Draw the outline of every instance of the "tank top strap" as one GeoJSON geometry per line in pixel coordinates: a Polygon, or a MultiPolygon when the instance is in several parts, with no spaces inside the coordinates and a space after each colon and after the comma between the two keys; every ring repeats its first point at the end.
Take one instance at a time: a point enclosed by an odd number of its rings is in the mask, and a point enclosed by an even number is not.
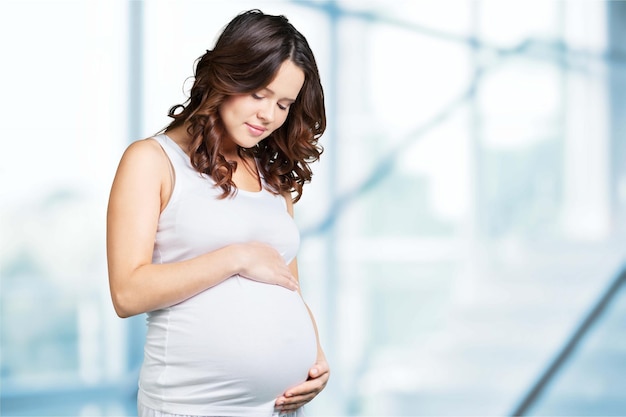
{"type": "Polygon", "coordinates": [[[176,172],[186,170],[190,168],[193,169],[190,162],[189,157],[183,150],[180,146],[165,134],[160,134],[153,137],[161,146],[164,150],[176,172]]]}

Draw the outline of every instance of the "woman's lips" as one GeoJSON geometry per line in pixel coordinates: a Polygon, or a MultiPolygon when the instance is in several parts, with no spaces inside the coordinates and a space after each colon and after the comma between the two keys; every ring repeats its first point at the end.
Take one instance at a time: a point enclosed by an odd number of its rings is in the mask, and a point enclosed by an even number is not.
{"type": "Polygon", "coordinates": [[[265,127],[254,125],[247,123],[246,124],[246,125],[251,134],[255,136],[259,136],[265,133],[266,129],[265,127]]]}

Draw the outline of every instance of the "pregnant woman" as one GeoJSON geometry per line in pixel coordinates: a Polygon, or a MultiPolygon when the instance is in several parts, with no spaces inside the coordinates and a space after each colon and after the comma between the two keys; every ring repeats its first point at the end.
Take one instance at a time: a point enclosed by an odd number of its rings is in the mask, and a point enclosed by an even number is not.
{"type": "Polygon", "coordinates": [[[121,318],[147,312],[148,329],[139,383],[138,408],[140,417],[201,416],[304,416],[302,407],[324,389],[329,377],[329,368],[319,343],[315,322],[300,294],[296,260],[300,237],[293,220],[293,203],[300,198],[303,184],[311,180],[310,163],[318,159],[322,150],[317,143],[326,126],[323,93],[315,60],[305,38],[282,16],[272,16],[254,9],[236,16],[223,31],[214,48],[199,58],[189,99],[168,112],[173,121],[159,135],[132,143],[123,155],[111,189],[107,225],[107,247],[111,295],[116,312],[121,318]]]}

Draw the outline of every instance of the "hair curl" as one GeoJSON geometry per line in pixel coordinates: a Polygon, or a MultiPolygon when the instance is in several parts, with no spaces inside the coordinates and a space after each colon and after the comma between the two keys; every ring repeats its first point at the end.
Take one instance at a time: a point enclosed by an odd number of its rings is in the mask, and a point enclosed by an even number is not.
{"type": "Polygon", "coordinates": [[[192,164],[197,171],[209,175],[223,191],[221,199],[234,194],[237,188],[231,178],[236,165],[228,162],[221,152],[227,133],[217,110],[229,96],[252,93],[266,87],[273,79],[284,61],[290,60],[305,73],[304,84],[283,125],[252,149],[239,149],[240,156],[250,152],[259,161],[258,166],[270,193],[295,193],[294,203],[301,198],[303,185],[311,180],[312,174],[309,164],[319,159],[323,149],[318,142],[326,127],[324,96],[315,59],[306,39],[284,16],[267,15],[256,9],[238,15],[227,25],[219,37],[213,50],[209,50],[196,61],[195,78],[187,102],[172,107],[168,114],[173,120],[164,131],[189,123],[187,131],[192,139],[189,150],[192,164]]]}

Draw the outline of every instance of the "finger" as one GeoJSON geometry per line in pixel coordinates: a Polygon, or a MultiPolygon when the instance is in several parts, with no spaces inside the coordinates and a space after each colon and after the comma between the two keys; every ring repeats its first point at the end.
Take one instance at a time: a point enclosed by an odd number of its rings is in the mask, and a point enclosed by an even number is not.
{"type": "Polygon", "coordinates": [[[301,396],[293,397],[288,399],[283,397],[283,399],[276,401],[275,407],[281,410],[297,409],[311,400],[316,396],[314,394],[309,396],[301,396]]]}
{"type": "Polygon", "coordinates": [[[298,284],[295,282],[290,280],[285,287],[293,291],[297,291],[299,288],[298,284]]]}
{"type": "Polygon", "coordinates": [[[290,273],[284,275],[281,280],[278,284],[290,290],[295,291],[299,289],[299,286],[297,281],[290,273]]]}
{"type": "Polygon", "coordinates": [[[328,363],[325,361],[321,361],[317,363],[316,363],[312,369],[315,368],[317,368],[319,372],[319,374],[321,374],[329,372],[330,370],[328,363]]]}
{"type": "Polygon", "coordinates": [[[310,369],[309,374],[311,378],[315,378],[319,377],[322,373],[319,367],[316,365],[310,369]]]}
{"type": "Polygon", "coordinates": [[[288,391],[285,395],[280,397],[277,401],[277,406],[279,406],[282,411],[287,411],[294,410],[309,402],[319,394],[324,388],[328,379],[327,377],[322,381],[309,381],[302,384],[295,388],[288,391]]]}
{"type": "Polygon", "coordinates": [[[330,374],[330,370],[327,368],[321,368],[317,366],[310,369],[309,374],[311,380],[318,379],[322,379],[325,381],[329,380],[330,374]]]}
{"type": "Polygon", "coordinates": [[[288,390],[283,396],[288,400],[300,396],[305,396],[311,394],[315,395],[321,391],[324,387],[326,385],[326,381],[322,379],[313,379],[305,382],[295,387],[288,390]]]}
{"type": "Polygon", "coordinates": [[[297,291],[299,287],[296,281],[286,278],[282,280],[276,285],[284,286],[283,287],[292,291],[297,291]]]}
{"type": "Polygon", "coordinates": [[[317,395],[313,394],[306,395],[295,397],[287,400],[287,401],[280,405],[280,411],[292,411],[297,409],[301,407],[311,401],[317,395]]]}
{"type": "Polygon", "coordinates": [[[277,399],[276,403],[280,405],[285,404],[291,404],[301,402],[303,398],[311,397],[311,398],[318,394],[322,390],[324,385],[317,382],[313,383],[313,381],[307,381],[289,390],[282,396],[277,399]]]}

